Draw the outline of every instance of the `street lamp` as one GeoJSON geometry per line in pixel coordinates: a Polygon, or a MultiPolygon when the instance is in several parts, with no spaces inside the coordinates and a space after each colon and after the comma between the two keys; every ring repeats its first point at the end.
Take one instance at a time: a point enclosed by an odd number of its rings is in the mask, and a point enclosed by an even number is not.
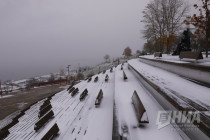
{"type": "Polygon", "coordinates": [[[169,54],[169,31],[167,31],[167,54],[169,54]]]}
{"type": "Polygon", "coordinates": [[[69,70],[71,65],[69,65],[66,67],[68,70],[68,76],[67,80],[68,82],[66,83],[70,83],[69,80],[70,82],[70,77],[69,72],[70,74],[69,70]]]}

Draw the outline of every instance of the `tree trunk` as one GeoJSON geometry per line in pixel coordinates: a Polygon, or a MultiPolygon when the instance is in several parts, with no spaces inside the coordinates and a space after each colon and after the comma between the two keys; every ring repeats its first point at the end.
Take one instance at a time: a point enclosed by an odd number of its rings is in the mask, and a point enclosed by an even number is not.
{"type": "Polygon", "coordinates": [[[208,58],[208,49],[210,45],[208,44],[210,44],[208,40],[208,36],[206,40],[207,41],[206,44],[206,58],[208,58]]]}
{"type": "Polygon", "coordinates": [[[210,46],[210,18],[208,6],[208,2],[207,1],[209,0],[205,0],[206,10],[206,58],[208,58],[208,50],[210,46]]]}

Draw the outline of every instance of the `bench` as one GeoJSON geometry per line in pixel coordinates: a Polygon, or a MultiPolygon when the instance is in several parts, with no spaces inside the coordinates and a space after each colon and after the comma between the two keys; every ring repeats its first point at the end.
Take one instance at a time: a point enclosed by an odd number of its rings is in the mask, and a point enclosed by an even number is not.
{"type": "Polygon", "coordinates": [[[113,67],[110,68],[110,73],[114,72],[113,71],[113,67]]]}
{"type": "Polygon", "coordinates": [[[77,94],[79,90],[77,87],[71,94],[71,96],[73,96],[77,94]]]}
{"type": "Polygon", "coordinates": [[[97,82],[98,80],[98,76],[96,76],[94,80],[94,82],[97,82]]]}
{"type": "Polygon", "coordinates": [[[105,78],[105,82],[108,82],[109,78],[108,73],[105,78]]]}
{"type": "Polygon", "coordinates": [[[88,78],[88,82],[89,82],[93,79],[92,78],[93,77],[88,78]]]}
{"type": "Polygon", "coordinates": [[[7,137],[10,133],[8,130],[9,129],[5,130],[0,130],[0,134],[1,138],[0,139],[3,139],[7,137]]]}
{"type": "Polygon", "coordinates": [[[34,130],[37,131],[47,122],[54,116],[54,114],[52,110],[43,117],[35,123],[34,130]]]}
{"type": "Polygon", "coordinates": [[[75,87],[72,87],[69,91],[70,94],[74,89],[75,91],[75,87]]]}
{"type": "Polygon", "coordinates": [[[132,98],[132,103],[134,107],[135,112],[138,120],[139,124],[144,123],[149,123],[149,121],[147,115],[146,110],[143,105],[136,91],[134,91],[132,98]]]}
{"type": "Polygon", "coordinates": [[[106,70],[103,70],[103,74],[107,73],[106,72],[106,70]]]}
{"type": "Polygon", "coordinates": [[[52,140],[57,134],[58,136],[59,128],[57,124],[56,122],[50,129],[42,138],[41,140],[52,140]]]}
{"type": "Polygon", "coordinates": [[[103,92],[101,88],[95,102],[95,106],[98,107],[101,103],[101,101],[103,97],[103,92]]]}
{"type": "Polygon", "coordinates": [[[67,90],[68,92],[73,86],[73,84],[69,86],[67,90]]]}
{"type": "Polygon", "coordinates": [[[50,100],[45,100],[43,104],[40,106],[39,110],[41,110],[48,106],[50,104],[50,100]]]}
{"type": "Polygon", "coordinates": [[[44,108],[43,109],[39,111],[38,117],[40,118],[46,114],[46,113],[50,111],[52,107],[50,103],[49,105],[44,108]]]}
{"type": "Polygon", "coordinates": [[[0,132],[4,133],[6,135],[8,132],[7,133],[8,129],[9,129],[15,125],[19,122],[18,119],[13,119],[15,120],[11,120],[13,121],[11,122],[2,128],[0,132]]]}
{"type": "Polygon", "coordinates": [[[123,70],[123,75],[125,81],[127,78],[127,77],[124,71],[123,70]]]}
{"type": "Polygon", "coordinates": [[[188,51],[184,52],[181,52],[179,56],[180,60],[184,58],[194,59],[198,60],[199,59],[203,59],[203,56],[201,52],[195,52],[188,51]]]}
{"type": "Polygon", "coordinates": [[[54,95],[51,95],[47,97],[47,100],[51,100],[54,95]]]}
{"type": "Polygon", "coordinates": [[[154,57],[160,57],[158,58],[162,57],[162,53],[160,52],[155,52],[154,55],[154,57]]]}
{"type": "Polygon", "coordinates": [[[121,65],[121,70],[123,70],[123,65],[121,65]]]}
{"type": "Polygon", "coordinates": [[[87,95],[88,91],[89,90],[85,89],[80,96],[80,101],[84,99],[88,94],[87,95]]]}

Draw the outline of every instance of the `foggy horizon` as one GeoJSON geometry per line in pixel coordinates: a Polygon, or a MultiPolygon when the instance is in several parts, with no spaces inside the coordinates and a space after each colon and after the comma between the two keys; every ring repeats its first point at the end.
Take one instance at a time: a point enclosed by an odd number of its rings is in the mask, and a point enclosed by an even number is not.
{"type": "Polygon", "coordinates": [[[0,54],[0,81],[11,80],[16,80],[55,72],[59,72],[61,65],[66,71],[66,66],[70,64],[72,68],[77,68],[79,63],[82,66],[96,65],[104,61],[104,55],[106,54],[110,55],[110,58],[119,57],[122,55],[124,49],[128,46],[132,49],[132,53],[136,53],[136,50],[141,50],[145,41],[142,37],[141,30],[142,32],[144,26],[142,22],[142,12],[148,2],[147,0],[141,1],[135,0],[131,2],[127,0],[104,1],[92,0],[79,0],[75,1],[63,0],[59,1],[53,0],[47,0],[43,1],[39,0],[31,0],[33,1],[21,0],[17,1],[13,0],[2,0],[0,3],[0,28],[1,32],[0,37],[0,45],[1,49],[0,54]]]}
{"type": "Polygon", "coordinates": [[[138,49],[140,50],[144,42],[141,39],[140,31],[142,30],[140,25],[141,13],[146,3],[146,0],[144,3],[136,0],[132,2],[126,0],[106,1],[91,0],[85,1],[81,0],[77,1],[70,1],[64,0],[58,1],[54,0],[38,1],[29,1],[23,0],[19,1],[7,0],[2,0],[0,3],[0,20],[1,18],[0,28],[1,32],[0,37],[0,44],[1,48],[0,55],[0,80],[4,81],[6,80],[27,78],[53,72],[59,72],[60,65],[64,68],[70,64],[73,68],[77,68],[79,63],[82,66],[95,65],[101,63],[105,54],[109,54],[111,58],[121,56],[124,49],[129,45],[134,53],[138,49]]]}

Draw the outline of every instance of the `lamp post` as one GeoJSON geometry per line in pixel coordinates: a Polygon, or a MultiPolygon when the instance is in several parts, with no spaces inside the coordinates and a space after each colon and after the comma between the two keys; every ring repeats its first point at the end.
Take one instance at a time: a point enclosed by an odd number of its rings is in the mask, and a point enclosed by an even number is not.
{"type": "Polygon", "coordinates": [[[0,94],[2,97],[2,93],[1,84],[1,79],[0,81],[0,94]]]}
{"type": "Polygon", "coordinates": [[[70,83],[70,75],[69,74],[70,74],[69,70],[71,65],[68,65],[66,68],[68,69],[68,76],[67,80],[68,82],[66,83],[70,83]]]}
{"type": "Polygon", "coordinates": [[[167,31],[167,54],[169,54],[169,31],[167,31]]]}
{"type": "Polygon", "coordinates": [[[206,53],[206,58],[208,58],[208,50],[210,46],[210,14],[208,5],[207,0],[205,2],[206,6],[207,5],[206,9],[207,7],[206,12],[206,27],[207,25],[206,30],[206,36],[207,40],[206,53]]]}
{"type": "Polygon", "coordinates": [[[78,71],[77,76],[78,74],[77,80],[81,81],[80,80],[80,62],[78,65],[78,71]]]}

